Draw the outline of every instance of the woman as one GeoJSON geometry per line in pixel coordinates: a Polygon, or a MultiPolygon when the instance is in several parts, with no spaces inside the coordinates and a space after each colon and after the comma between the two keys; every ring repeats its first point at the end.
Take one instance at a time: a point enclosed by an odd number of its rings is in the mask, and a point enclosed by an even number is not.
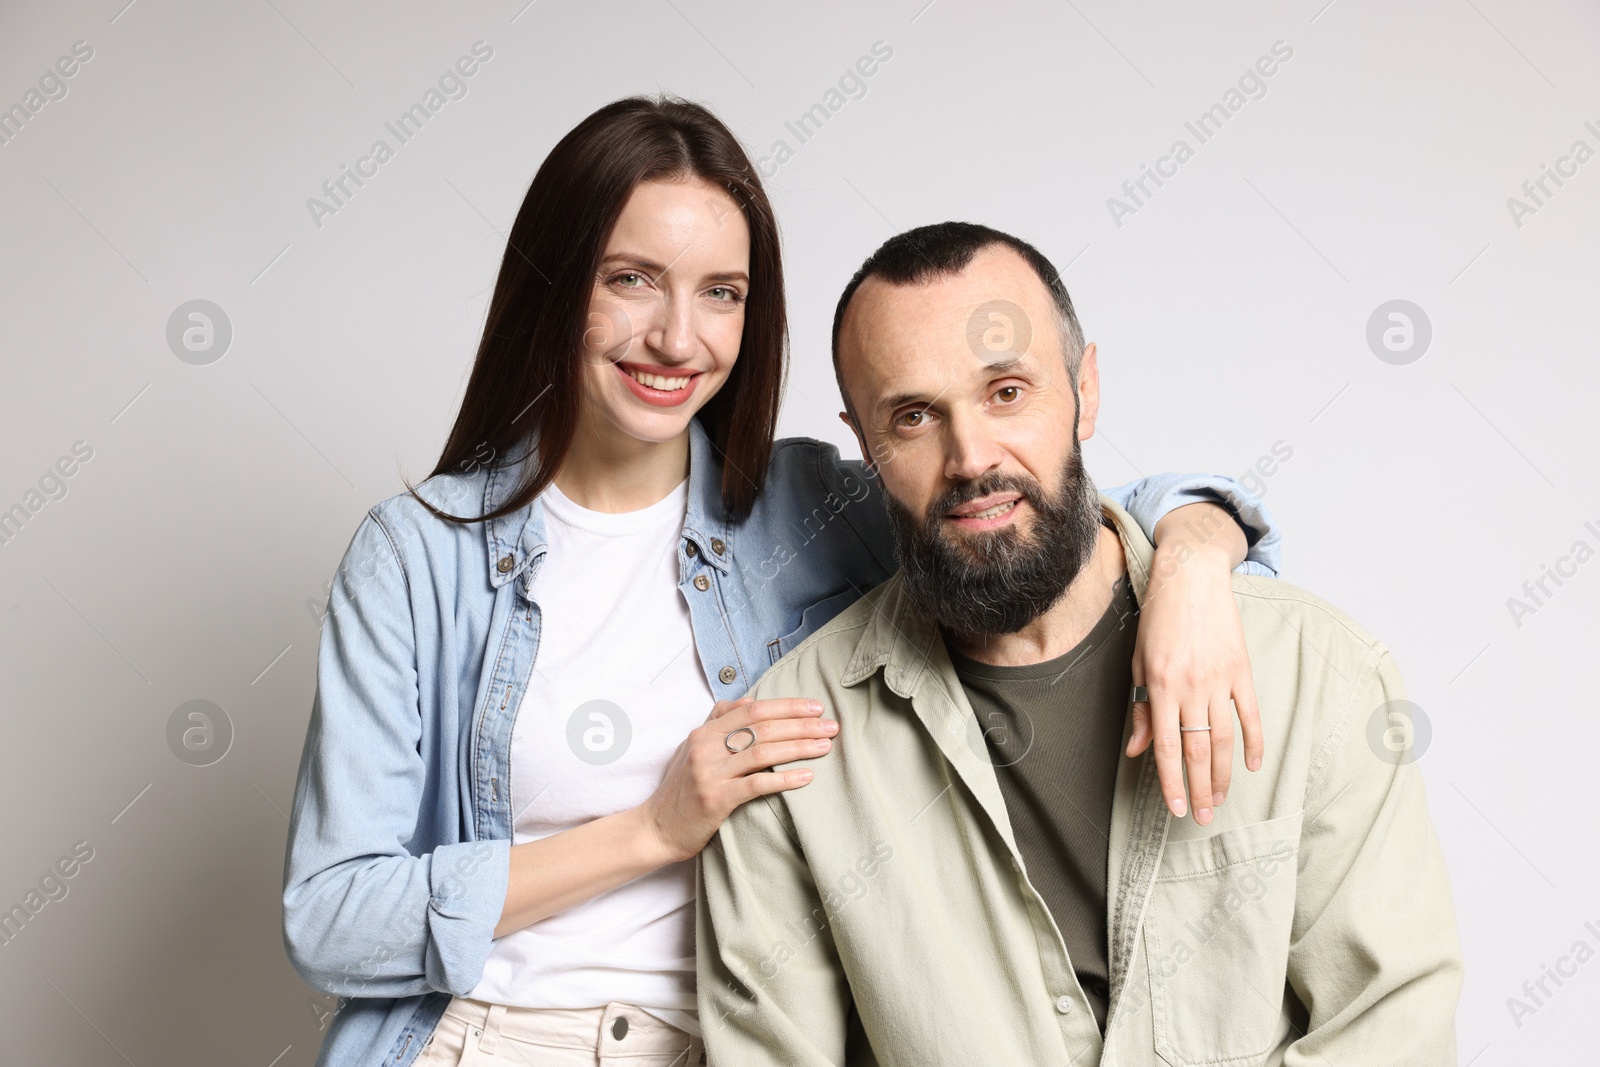
{"type": "MultiPolygon", "coordinates": [[[[892,537],[872,471],[817,440],[773,441],[783,375],[786,322],[776,223],[758,178],[732,134],[703,107],[633,98],[604,107],[568,133],[537,172],[513,228],[463,406],[434,473],[416,489],[376,506],[358,528],[334,583],[320,651],[317,696],[301,763],[286,862],[283,929],[291,961],[310,984],[343,997],[318,1064],[461,1064],[506,1045],[515,1061],[594,1064],[619,1052],[638,1065],[697,1061],[693,945],[694,858],[734,807],[755,796],[805,786],[809,770],[764,768],[826,756],[835,725],[814,702],[741,698],[765,668],[893,570],[892,537]],[[748,727],[756,742],[735,754],[726,739],[748,727]]],[[[1223,535],[1181,547],[1196,566],[1170,567],[1169,590],[1143,613],[1135,679],[1150,681],[1158,726],[1175,725],[1180,702],[1208,707],[1219,742],[1233,726],[1229,695],[1238,701],[1251,766],[1260,741],[1227,573],[1246,543],[1230,520],[1223,535]],[[1164,685],[1193,665],[1199,686],[1164,685]]],[[[1112,492],[1149,530],[1197,487],[1169,476],[1112,492]]],[[[1188,765],[1198,819],[1225,793],[1231,740],[1188,765]]],[[[1163,766],[1175,815],[1185,814],[1178,766],[1163,766]]],[[[1144,706],[1129,754],[1150,744],[1149,711],[1144,706]]],[[[1230,498],[1261,534],[1267,522],[1248,499],[1230,498]]],[[[1228,478],[1199,485],[1229,495],[1228,478]]]]}

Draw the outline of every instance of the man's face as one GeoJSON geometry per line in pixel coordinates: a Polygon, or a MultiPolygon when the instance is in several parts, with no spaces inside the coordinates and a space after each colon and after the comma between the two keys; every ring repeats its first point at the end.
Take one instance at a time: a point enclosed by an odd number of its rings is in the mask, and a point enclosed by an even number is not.
{"type": "Polygon", "coordinates": [[[1084,351],[1075,386],[1067,370],[1056,309],[1043,282],[1020,256],[1003,245],[981,250],[962,272],[903,287],[873,277],[861,285],[847,310],[840,332],[840,366],[863,452],[878,466],[888,498],[907,590],[920,607],[950,630],[967,637],[1016,632],[1056,602],[1092,552],[1102,519],[1094,486],[1081,467],[1081,441],[1092,435],[1098,408],[1098,377],[1093,344],[1084,351]]]}

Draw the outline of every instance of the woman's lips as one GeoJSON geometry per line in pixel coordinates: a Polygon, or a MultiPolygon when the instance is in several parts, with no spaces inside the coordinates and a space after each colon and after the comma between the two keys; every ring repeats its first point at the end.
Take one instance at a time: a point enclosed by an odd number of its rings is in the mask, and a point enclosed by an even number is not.
{"type": "Polygon", "coordinates": [[[618,362],[613,364],[629,389],[642,400],[655,406],[671,407],[683,404],[692,395],[696,381],[702,372],[680,373],[660,373],[666,369],[645,365],[618,362]],[[641,382],[634,374],[642,374],[659,382],[664,379],[679,383],[676,388],[664,389],[641,382]]]}

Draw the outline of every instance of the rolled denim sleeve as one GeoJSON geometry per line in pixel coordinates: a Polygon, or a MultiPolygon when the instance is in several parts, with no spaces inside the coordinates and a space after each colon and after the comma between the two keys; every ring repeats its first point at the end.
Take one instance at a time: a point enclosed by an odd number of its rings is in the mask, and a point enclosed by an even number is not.
{"type": "Polygon", "coordinates": [[[316,694],[300,764],[285,859],[282,932],[292,965],[313,988],[342,996],[399,997],[435,991],[465,994],[479,981],[506,898],[510,841],[493,839],[448,843],[419,855],[407,848],[434,805],[421,751],[422,726],[417,646],[409,583],[393,538],[374,510],[360,525],[337,571],[320,640],[316,694]]]}
{"type": "Polygon", "coordinates": [[[1235,573],[1277,577],[1280,567],[1280,532],[1262,498],[1246,491],[1236,479],[1220,475],[1163,473],[1102,491],[1130,513],[1148,536],[1153,538],[1155,525],[1169,512],[1184,505],[1203,502],[1219,504],[1230,512],[1245,533],[1249,547],[1245,560],[1234,569],[1235,573]]]}

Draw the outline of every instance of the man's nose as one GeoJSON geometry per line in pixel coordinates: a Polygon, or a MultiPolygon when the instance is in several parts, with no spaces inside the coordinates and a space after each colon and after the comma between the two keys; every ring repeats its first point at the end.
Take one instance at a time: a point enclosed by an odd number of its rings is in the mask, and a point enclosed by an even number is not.
{"type": "Polygon", "coordinates": [[[973,481],[1001,464],[1003,452],[997,442],[986,432],[981,420],[952,416],[947,424],[945,478],[957,482],[973,481]]]}

